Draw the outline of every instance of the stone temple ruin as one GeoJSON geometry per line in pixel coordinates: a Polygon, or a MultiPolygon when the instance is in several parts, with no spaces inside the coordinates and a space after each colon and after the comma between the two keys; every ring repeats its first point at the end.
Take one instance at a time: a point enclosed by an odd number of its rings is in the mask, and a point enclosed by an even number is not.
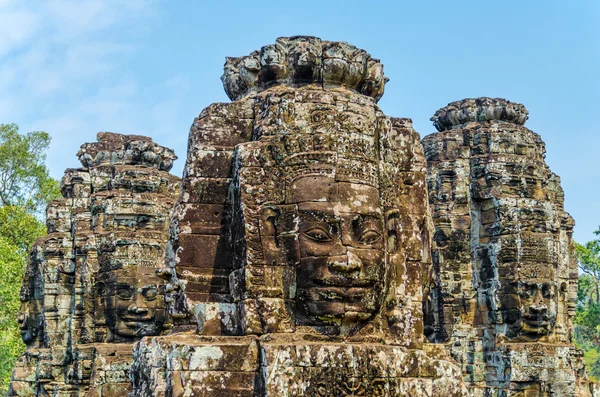
{"type": "Polygon", "coordinates": [[[343,42],[330,42],[311,37],[290,37],[240,58],[227,58],[222,82],[232,102],[212,104],[194,120],[189,135],[188,152],[182,180],[168,173],[175,158],[174,152],[141,136],[99,133],[97,142],[83,145],[78,155],[83,167],[67,170],[61,184],[63,199],[52,202],[47,209],[48,234],[33,246],[23,285],[19,321],[27,349],[14,368],[10,396],[104,397],[121,396],[600,396],[600,389],[586,378],[581,352],[574,347],[571,334],[578,275],[572,237],[574,222],[564,210],[560,180],[544,163],[544,145],[539,136],[523,126],[529,115],[524,106],[501,99],[465,99],[438,110],[432,119],[438,131],[420,140],[409,119],[388,117],[376,105],[387,81],[381,63],[363,50],[343,42]]]}

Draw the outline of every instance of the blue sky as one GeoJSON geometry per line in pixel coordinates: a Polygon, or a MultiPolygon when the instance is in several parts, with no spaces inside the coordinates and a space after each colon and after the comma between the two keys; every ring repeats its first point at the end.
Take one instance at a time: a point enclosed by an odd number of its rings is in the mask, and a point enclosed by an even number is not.
{"type": "Polygon", "coordinates": [[[47,162],[53,176],[60,179],[65,168],[79,166],[75,155],[82,142],[93,141],[98,130],[148,135],[161,144],[174,148],[180,158],[172,171],[180,176],[184,162],[189,125],[202,109],[213,102],[228,101],[219,80],[225,57],[244,55],[274,41],[276,37],[303,34],[350,42],[381,59],[390,80],[379,106],[390,116],[413,118],[415,129],[423,136],[434,131],[429,119],[440,106],[467,97],[487,96],[502,97],[525,104],[531,113],[527,126],[541,135],[547,145],[547,163],[561,177],[566,196],[566,208],[576,219],[576,240],[583,242],[594,238],[593,232],[600,224],[600,127],[600,1],[577,1],[527,0],[495,2],[471,1],[337,1],[241,2],[110,0],[0,0],[0,122],[20,124],[22,131],[45,130],[54,138],[47,162]]]}

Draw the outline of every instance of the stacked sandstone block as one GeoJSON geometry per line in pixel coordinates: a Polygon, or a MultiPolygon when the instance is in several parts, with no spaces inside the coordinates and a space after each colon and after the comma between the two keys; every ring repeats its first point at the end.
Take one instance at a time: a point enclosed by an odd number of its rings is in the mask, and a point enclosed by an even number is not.
{"type": "Polygon", "coordinates": [[[600,390],[586,379],[581,352],[573,346],[572,335],[577,273],[572,237],[574,222],[565,211],[560,180],[544,163],[545,147],[539,136],[523,126],[529,115],[524,106],[501,99],[481,98],[453,102],[431,118],[439,132],[420,139],[410,119],[387,117],[376,105],[387,81],[380,61],[348,43],[298,36],[280,39],[248,55],[226,60],[222,81],[231,103],[210,105],[193,121],[182,181],[168,174],[175,156],[172,151],[142,136],[99,133],[97,142],[83,145],[78,155],[83,167],[66,171],[61,184],[62,199],[50,203],[47,210],[47,235],[33,246],[22,287],[21,330],[28,347],[14,369],[10,396],[282,396],[599,396],[600,390]]]}

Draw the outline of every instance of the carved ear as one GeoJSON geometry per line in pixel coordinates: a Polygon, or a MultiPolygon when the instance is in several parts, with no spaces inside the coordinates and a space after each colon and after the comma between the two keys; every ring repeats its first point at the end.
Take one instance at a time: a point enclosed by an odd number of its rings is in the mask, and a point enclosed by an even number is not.
{"type": "Polygon", "coordinates": [[[276,247],[279,248],[279,242],[277,237],[280,232],[280,223],[281,209],[276,205],[264,205],[262,209],[260,217],[260,229],[261,237],[272,237],[274,241],[276,247]]]}
{"type": "Polygon", "coordinates": [[[106,316],[106,306],[107,304],[106,299],[107,287],[104,282],[97,282],[94,287],[93,291],[94,297],[93,301],[94,303],[94,320],[96,328],[97,341],[104,341],[104,333],[107,331],[101,332],[101,328],[106,326],[107,319],[106,316]]]}
{"type": "Polygon", "coordinates": [[[282,237],[280,235],[284,230],[282,223],[282,211],[279,205],[264,205],[261,210],[260,217],[260,235],[263,253],[263,255],[267,264],[278,264],[285,263],[286,259],[283,247],[284,246],[282,237]]]}
{"type": "Polygon", "coordinates": [[[96,285],[95,292],[95,296],[96,298],[103,297],[105,297],[104,296],[106,292],[106,284],[103,282],[98,282],[96,285]]]}
{"type": "Polygon", "coordinates": [[[558,302],[564,302],[568,301],[568,286],[566,282],[562,282],[559,287],[557,293],[558,296],[556,298],[558,302]]]}
{"type": "Polygon", "coordinates": [[[386,220],[385,227],[387,235],[387,251],[392,254],[397,253],[399,246],[398,236],[399,218],[399,210],[390,210],[386,215],[386,220]]]}

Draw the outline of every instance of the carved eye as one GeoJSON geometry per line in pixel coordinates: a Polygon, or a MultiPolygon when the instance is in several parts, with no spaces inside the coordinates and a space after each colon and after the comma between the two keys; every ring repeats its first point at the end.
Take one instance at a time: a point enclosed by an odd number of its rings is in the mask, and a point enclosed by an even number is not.
{"type": "Polygon", "coordinates": [[[360,237],[359,241],[364,244],[370,244],[374,243],[380,239],[381,235],[381,234],[376,231],[372,230],[365,230],[360,237]]]}
{"type": "Polygon", "coordinates": [[[524,298],[528,298],[530,295],[528,291],[527,286],[521,285],[519,285],[518,292],[519,297],[524,298]]]}
{"type": "Polygon", "coordinates": [[[119,298],[124,299],[130,299],[132,298],[134,294],[132,289],[127,287],[119,287],[117,290],[116,294],[119,298]]]}
{"type": "Polygon", "coordinates": [[[158,290],[155,288],[157,287],[151,287],[145,290],[144,289],[143,295],[146,301],[147,300],[148,301],[156,299],[156,298],[158,295],[158,290]]]}
{"type": "Polygon", "coordinates": [[[326,242],[331,241],[331,236],[328,232],[323,229],[319,227],[316,227],[311,229],[304,232],[304,235],[312,240],[319,242],[326,242]]]}
{"type": "Polygon", "coordinates": [[[554,295],[553,289],[549,286],[545,285],[542,288],[542,296],[545,298],[552,298],[554,295]]]}

